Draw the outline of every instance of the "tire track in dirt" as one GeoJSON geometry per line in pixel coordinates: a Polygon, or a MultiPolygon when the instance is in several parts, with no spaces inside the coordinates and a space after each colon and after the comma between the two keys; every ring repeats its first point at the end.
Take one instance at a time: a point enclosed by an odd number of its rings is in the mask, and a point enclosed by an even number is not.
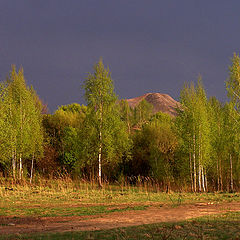
{"type": "Polygon", "coordinates": [[[37,233],[75,231],[82,231],[99,230],[141,225],[146,224],[150,224],[164,222],[175,222],[197,217],[231,211],[240,211],[240,202],[234,202],[232,203],[210,204],[203,203],[188,205],[182,205],[177,207],[165,206],[160,207],[154,206],[147,208],[149,209],[144,210],[117,212],[106,214],[91,216],[82,216],[60,217],[24,217],[20,218],[0,217],[0,235],[9,234],[37,233]]]}

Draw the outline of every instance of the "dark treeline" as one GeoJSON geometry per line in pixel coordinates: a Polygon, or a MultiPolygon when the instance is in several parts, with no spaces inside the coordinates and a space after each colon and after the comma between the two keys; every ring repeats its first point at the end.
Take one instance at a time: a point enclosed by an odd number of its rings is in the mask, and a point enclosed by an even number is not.
{"type": "Polygon", "coordinates": [[[86,106],[75,103],[60,107],[52,114],[47,114],[46,109],[32,87],[26,86],[22,68],[18,72],[13,66],[8,77],[0,86],[0,171],[2,177],[11,178],[17,182],[27,178],[31,183],[35,178],[48,177],[57,177],[62,173],[67,174],[73,178],[78,177],[89,180],[96,179],[101,187],[103,179],[111,182],[127,180],[133,184],[140,178],[150,179],[156,183],[165,191],[172,189],[185,190],[196,192],[213,191],[235,191],[240,189],[240,62],[238,54],[233,55],[232,64],[229,68],[229,77],[226,84],[230,102],[223,104],[214,97],[207,98],[200,76],[197,83],[185,84],[180,95],[180,105],[177,110],[177,117],[172,117],[161,112],[153,114],[153,106],[144,100],[136,108],[130,108],[126,100],[118,100],[114,88],[109,69],[104,67],[102,60],[95,65],[92,73],[88,74],[82,87],[85,91],[86,106]]]}

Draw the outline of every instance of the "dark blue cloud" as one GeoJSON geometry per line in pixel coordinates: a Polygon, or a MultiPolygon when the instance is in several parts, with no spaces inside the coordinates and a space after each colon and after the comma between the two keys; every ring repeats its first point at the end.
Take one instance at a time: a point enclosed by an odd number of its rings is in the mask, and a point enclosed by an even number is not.
{"type": "Polygon", "coordinates": [[[83,103],[83,92],[80,87],[87,73],[92,70],[92,66],[102,56],[105,63],[109,65],[118,95],[122,98],[134,97],[149,92],[159,92],[168,93],[177,100],[184,81],[196,81],[198,74],[202,75],[204,84],[209,95],[215,95],[221,100],[226,101],[226,93],[224,83],[227,77],[231,57],[234,51],[239,52],[240,40],[240,33],[239,29],[240,17],[239,13],[240,1],[233,1],[229,2],[221,0],[204,1],[182,0],[165,1],[125,0],[118,1],[106,0],[91,0],[83,1],[69,0],[33,1],[1,0],[0,6],[0,78],[4,79],[9,70],[12,63],[24,67],[27,83],[33,85],[41,97],[48,103],[51,110],[56,109],[60,105],[76,102],[83,103]]]}

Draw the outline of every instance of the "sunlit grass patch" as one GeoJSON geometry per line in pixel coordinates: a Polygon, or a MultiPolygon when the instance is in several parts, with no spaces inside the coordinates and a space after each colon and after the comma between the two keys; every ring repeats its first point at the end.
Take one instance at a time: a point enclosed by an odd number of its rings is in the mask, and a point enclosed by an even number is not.
{"type": "MultiPolygon", "coordinates": [[[[116,239],[120,240],[133,239],[141,239],[145,240],[154,239],[166,239],[170,240],[175,239],[240,239],[240,212],[232,212],[198,218],[186,221],[178,222],[156,224],[136,226],[132,227],[111,229],[112,230],[73,232],[42,234],[20,235],[17,236],[17,239],[35,239],[33,240],[47,239],[51,240],[56,239],[100,239],[105,240],[116,239]]],[[[16,239],[16,236],[5,236],[0,239],[16,239]]]]}
{"type": "Polygon", "coordinates": [[[5,207],[0,207],[0,215],[2,216],[23,217],[48,217],[63,216],[61,217],[70,216],[81,216],[88,215],[105,214],[115,212],[119,212],[133,210],[143,210],[147,208],[149,206],[127,206],[119,208],[120,207],[112,205],[111,207],[110,207],[106,205],[98,205],[94,206],[69,206],[41,207],[43,206],[35,207],[15,207],[11,206],[5,207]]]}
{"type": "Polygon", "coordinates": [[[163,204],[175,207],[184,204],[189,204],[203,202],[208,204],[235,201],[240,201],[240,193],[196,193],[174,192],[170,194],[156,190],[149,185],[145,184],[134,186],[125,183],[121,184],[104,184],[103,188],[99,189],[97,184],[93,182],[81,181],[72,181],[70,178],[65,180],[41,180],[41,183],[31,185],[27,183],[17,184],[11,184],[11,182],[2,182],[0,188],[0,215],[10,216],[14,215],[35,216],[56,216],[62,213],[62,216],[67,216],[81,213],[78,207],[83,211],[84,207],[88,207],[88,209],[93,209],[93,214],[101,213],[101,211],[107,212],[107,210],[99,210],[105,208],[102,205],[112,206],[125,204],[133,207],[142,206],[147,206],[153,204],[163,204]]]}

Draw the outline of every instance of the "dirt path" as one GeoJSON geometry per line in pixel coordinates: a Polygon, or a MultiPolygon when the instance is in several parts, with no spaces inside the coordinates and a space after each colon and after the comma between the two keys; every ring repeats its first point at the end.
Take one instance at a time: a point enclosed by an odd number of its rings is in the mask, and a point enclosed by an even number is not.
{"type": "Polygon", "coordinates": [[[7,234],[46,232],[48,232],[82,231],[108,229],[120,227],[125,227],[146,224],[165,222],[179,221],[202,216],[207,215],[221,213],[231,211],[240,211],[240,202],[232,202],[234,203],[211,204],[182,205],[178,207],[164,206],[152,206],[145,210],[118,212],[107,214],[91,216],[69,217],[43,217],[39,218],[29,217],[20,218],[0,217],[0,235],[7,234]]]}

